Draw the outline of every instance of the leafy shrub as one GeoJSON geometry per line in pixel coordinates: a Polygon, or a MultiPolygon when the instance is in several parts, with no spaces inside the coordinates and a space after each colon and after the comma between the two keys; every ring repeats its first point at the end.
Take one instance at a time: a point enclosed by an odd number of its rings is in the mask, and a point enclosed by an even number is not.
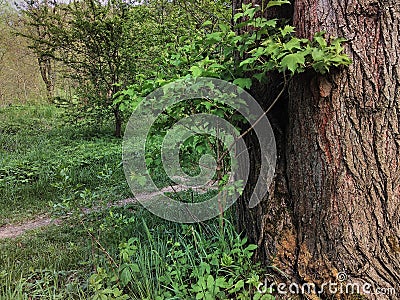
{"type": "Polygon", "coordinates": [[[257,291],[261,276],[265,274],[265,270],[259,264],[252,261],[252,257],[257,246],[249,243],[236,232],[234,226],[225,220],[223,228],[217,224],[205,225],[178,225],[173,230],[162,225],[150,230],[144,220],[139,233],[119,246],[119,265],[105,275],[103,268],[96,274],[92,275],[92,282],[97,277],[97,285],[92,287],[95,298],[104,292],[118,294],[122,289],[126,295],[134,299],[155,299],[159,300],[172,299],[274,299],[270,293],[262,294],[257,291]]]}

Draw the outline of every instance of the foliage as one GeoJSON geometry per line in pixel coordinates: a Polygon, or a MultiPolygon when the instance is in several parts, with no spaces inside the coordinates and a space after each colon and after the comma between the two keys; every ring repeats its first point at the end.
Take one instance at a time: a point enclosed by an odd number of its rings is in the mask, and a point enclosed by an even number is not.
{"type": "MultiPolygon", "coordinates": [[[[195,298],[197,294],[204,299],[213,293],[223,299],[223,292],[227,297],[255,295],[255,283],[265,270],[252,263],[251,258],[254,248],[235,232],[233,225],[224,219],[224,225],[215,220],[198,226],[183,226],[158,219],[138,205],[127,205],[123,207],[106,208],[114,200],[126,198],[129,194],[120,164],[120,140],[109,137],[110,130],[101,132],[82,132],[70,127],[61,128],[58,119],[61,110],[50,106],[38,107],[15,107],[0,109],[0,128],[6,128],[1,135],[0,164],[1,174],[0,191],[4,196],[0,202],[1,223],[28,218],[33,214],[51,211],[55,217],[70,216],[71,220],[24,237],[13,240],[2,241],[0,261],[0,294],[11,299],[25,299],[30,296],[34,299],[87,299],[91,297],[96,299],[125,299],[127,294],[130,298],[153,299],[158,294],[162,299],[171,294],[181,295],[185,299],[195,298]],[[188,290],[173,284],[175,280],[187,284],[188,290]],[[81,209],[94,208],[92,213],[82,214],[81,209]],[[107,252],[95,246],[97,240],[107,252]],[[110,263],[109,256],[117,263],[118,267],[110,263]],[[135,263],[140,267],[140,275],[136,271],[135,263]]],[[[188,202],[193,195],[188,191],[176,195],[188,202]]],[[[208,195],[196,195],[197,200],[202,201],[208,195]]]]}
{"type": "MultiPolygon", "coordinates": [[[[179,240],[184,246],[184,239],[190,238],[185,247],[192,246],[195,238],[203,243],[211,240],[217,231],[217,226],[213,232],[196,232],[189,228],[183,229],[174,229],[175,225],[159,220],[154,223],[153,216],[135,211],[131,213],[128,208],[94,213],[86,217],[85,223],[91,233],[97,236],[114,257],[118,257],[117,249],[120,255],[120,282],[124,281],[124,288],[117,283],[112,271],[105,273],[107,266],[96,268],[97,272],[90,277],[87,287],[82,272],[88,272],[87,267],[94,263],[104,266],[104,254],[93,254],[97,250],[88,248],[84,230],[74,225],[75,229],[70,228],[76,221],[67,224],[59,229],[55,228],[39,235],[37,239],[28,242],[24,241],[22,248],[15,246],[19,250],[12,254],[8,253],[14,249],[9,243],[5,244],[5,257],[0,260],[0,264],[5,271],[1,286],[2,293],[16,299],[21,299],[27,294],[45,299],[64,299],[73,295],[79,295],[83,298],[88,298],[90,294],[95,299],[102,299],[106,296],[110,299],[126,299],[125,293],[135,289],[134,282],[124,279],[130,263],[124,259],[135,259],[135,256],[123,255],[129,250],[128,246],[121,245],[119,251],[116,246],[120,240],[127,240],[135,235],[143,241],[149,232],[157,237],[157,242],[150,245],[143,243],[140,251],[143,265],[150,246],[154,249],[166,246],[168,238],[168,247],[164,253],[167,260],[176,261],[178,257],[168,255],[168,250],[177,250],[177,245],[171,241],[179,240]],[[140,226],[143,215],[152,227],[140,226]],[[20,261],[24,270],[14,269],[15,261],[20,261]],[[38,260],[29,250],[41,256],[38,260]],[[58,262],[54,268],[48,262],[58,262]],[[152,228],[159,228],[156,233],[152,228]],[[87,258],[92,252],[93,257],[87,258]],[[192,231],[192,238],[188,233],[192,231]]],[[[54,147],[61,148],[56,153],[53,148],[47,153],[42,151],[50,144],[35,145],[30,149],[14,149],[19,157],[24,156],[26,161],[35,166],[35,170],[25,170],[16,168],[18,161],[6,150],[7,157],[3,164],[4,168],[15,173],[20,172],[21,179],[26,172],[33,172],[38,178],[29,183],[12,176],[8,176],[4,185],[0,185],[2,190],[9,194],[13,188],[15,192],[29,196],[37,194],[24,189],[38,181],[51,190],[48,196],[42,193],[37,195],[47,196],[38,203],[43,206],[43,200],[56,204],[57,213],[69,213],[78,207],[87,207],[91,205],[86,199],[95,199],[95,204],[100,205],[98,195],[110,194],[111,198],[120,198],[111,188],[120,182],[124,182],[122,177],[113,178],[115,173],[122,170],[106,168],[106,164],[116,157],[118,145],[113,149],[111,141],[88,136],[76,140],[77,132],[72,136],[76,139],[67,140],[68,135],[60,133],[59,128],[49,128],[50,134],[39,130],[35,133],[38,140],[51,139],[54,147]],[[36,154],[42,153],[43,157],[38,161],[31,151],[36,154]],[[63,139],[54,140],[59,134],[63,139]],[[102,190],[99,184],[105,185],[102,190]]],[[[225,241],[214,239],[214,243],[192,252],[193,257],[199,258],[199,252],[215,252],[225,241]]],[[[238,245],[231,250],[231,256],[240,262],[249,260],[250,253],[243,251],[237,253],[233,250],[242,246],[238,245]]],[[[215,274],[223,266],[213,265],[209,272],[204,274],[206,279],[215,274]]],[[[204,256],[204,261],[219,259],[223,253],[204,256]]],[[[25,130],[22,125],[17,132],[6,133],[10,136],[24,134],[25,130]]],[[[185,272],[194,272],[199,266],[184,266],[185,272]]],[[[223,275],[228,280],[244,273],[237,270],[233,276],[223,275]]],[[[37,117],[49,114],[35,107],[37,117]]],[[[32,211],[32,202],[19,204],[32,211]]],[[[0,203],[3,212],[8,210],[7,203],[0,203]]],[[[12,108],[7,108],[7,115],[12,116],[12,108]]],[[[181,268],[180,264],[175,263],[174,268],[181,268]]],[[[237,266],[232,264],[231,269],[236,270],[237,266]]],[[[148,277],[144,276],[140,279],[146,281],[148,277]]],[[[234,293],[246,292],[240,290],[234,293]]],[[[17,110],[17,115],[22,113],[17,110]]],[[[29,200],[38,201],[34,198],[29,200]]],[[[193,281],[194,290],[196,285],[193,281]]]]}
{"type": "Polygon", "coordinates": [[[311,68],[323,74],[327,72],[333,67],[346,66],[351,62],[347,55],[343,53],[342,43],[346,41],[342,38],[330,38],[330,42],[326,41],[324,32],[317,32],[312,40],[295,38],[295,28],[289,25],[280,25],[283,20],[269,19],[263,17],[267,8],[288,3],[288,1],[269,1],[263,12],[259,6],[252,7],[252,4],[243,5],[242,11],[233,15],[237,25],[233,27],[225,23],[214,24],[207,21],[202,24],[204,35],[183,36],[179,39],[183,44],[180,48],[173,44],[168,44],[163,54],[163,64],[160,68],[169,69],[169,73],[162,73],[159,77],[145,79],[145,75],[138,75],[138,80],[126,90],[117,95],[115,102],[126,100],[131,103],[128,107],[135,108],[146,95],[154,89],[174,80],[187,76],[198,77],[213,77],[231,81],[240,86],[249,89],[254,80],[264,81],[267,72],[276,70],[283,73],[289,70],[291,75],[302,72],[311,68]],[[247,74],[252,74],[250,79],[247,74]]]}
{"type": "MultiPolygon", "coordinates": [[[[217,115],[227,120],[232,124],[238,125],[242,119],[236,114],[234,110],[221,102],[211,101],[206,101],[198,99],[186,100],[184,104],[178,103],[170,107],[158,117],[152,126],[148,134],[148,138],[146,141],[146,164],[152,176],[163,171],[163,164],[161,156],[163,143],[162,143],[167,133],[177,120],[183,119],[197,113],[205,113],[217,115]]],[[[230,170],[230,163],[229,156],[222,158],[222,154],[227,150],[223,143],[226,138],[221,129],[221,132],[215,132],[215,136],[208,134],[194,134],[184,141],[180,147],[180,157],[179,155],[180,164],[185,172],[192,175],[199,174],[200,170],[198,162],[200,157],[208,154],[217,157],[219,174],[215,175],[220,178],[230,170]]],[[[197,126],[193,124],[192,132],[196,132],[197,126]]],[[[173,150],[164,148],[163,151],[173,150]]]]}
{"type": "Polygon", "coordinates": [[[0,299],[84,299],[86,275],[90,272],[90,266],[84,262],[90,260],[90,245],[87,241],[86,237],[79,232],[79,228],[71,228],[72,223],[68,223],[61,226],[50,226],[45,232],[35,231],[35,233],[25,237],[21,237],[15,240],[9,239],[4,239],[1,241],[0,248],[2,254],[0,257],[0,299]]]}
{"type": "MultiPolygon", "coordinates": [[[[147,1],[143,3],[136,1],[129,3],[121,0],[115,1],[86,0],[78,1],[72,1],[68,4],[56,1],[38,1],[27,1],[23,7],[27,20],[26,25],[36,30],[21,34],[30,40],[31,46],[39,57],[46,58],[51,57],[61,62],[64,67],[63,74],[73,79],[75,83],[75,92],[77,97],[68,99],[57,99],[70,107],[69,114],[70,119],[75,122],[90,122],[95,123],[113,117],[115,122],[115,135],[120,137],[123,118],[121,104],[113,101],[114,95],[127,86],[138,73],[151,76],[153,71],[159,63],[159,53],[163,48],[165,44],[173,42],[176,37],[182,34],[189,36],[196,31],[197,24],[199,17],[197,13],[190,17],[184,9],[193,9],[193,1],[182,3],[161,0],[147,1]]],[[[218,9],[221,5],[218,1],[202,1],[203,8],[210,7],[212,12],[218,17],[218,9]]]]}
{"type": "Polygon", "coordinates": [[[87,129],[83,130],[69,127],[61,127],[60,116],[63,110],[50,106],[12,106],[0,109],[0,193],[2,197],[0,201],[0,225],[9,220],[20,220],[39,213],[49,212],[49,208],[54,209],[59,213],[66,212],[73,208],[77,209],[85,205],[90,206],[98,202],[105,202],[129,196],[129,192],[120,162],[121,152],[120,140],[109,136],[111,131],[110,126],[99,129],[95,128],[91,131],[87,129]]]}
{"type": "MultiPolygon", "coordinates": [[[[59,128],[57,108],[29,109],[26,116],[16,106],[1,110],[0,160],[1,224],[8,223],[10,218],[19,220],[50,209],[59,216],[84,208],[100,206],[99,210],[87,215],[75,214],[73,222],[36,239],[5,243],[1,248],[5,255],[0,260],[2,268],[0,289],[2,294],[25,297],[28,293],[46,298],[66,297],[71,295],[55,289],[67,289],[72,279],[78,278],[71,294],[98,299],[124,299],[128,297],[142,299],[274,299],[270,294],[261,295],[255,290],[266,270],[251,261],[256,247],[236,232],[232,224],[225,220],[217,225],[215,221],[192,226],[172,224],[154,217],[136,207],[100,210],[111,201],[128,196],[125,180],[121,169],[119,140],[107,138],[110,129],[86,131],[71,127],[59,128]],[[79,268],[86,273],[95,266],[95,270],[87,282],[71,271],[79,268]]],[[[49,36],[40,42],[47,55],[54,55],[65,64],[66,69],[77,82],[75,104],[68,106],[73,109],[75,120],[80,121],[87,117],[108,119],[109,113],[130,113],[150,91],[178,78],[208,76],[232,81],[243,88],[250,89],[255,80],[266,81],[267,72],[275,70],[283,73],[285,78],[310,69],[322,73],[351,62],[343,53],[342,40],[329,38],[318,32],[311,41],[294,37],[294,28],[279,21],[262,18],[264,10],[289,1],[269,1],[266,7],[243,6],[243,10],[234,16],[238,24],[232,28],[225,19],[218,16],[220,6],[213,6],[210,12],[217,15],[209,21],[201,14],[185,19],[181,9],[193,10],[196,1],[146,1],[146,5],[127,6],[122,2],[85,1],[57,5],[57,13],[44,18],[42,24],[48,31],[49,36]],[[188,27],[174,23],[175,18],[188,27]],[[131,80],[133,85],[124,89],[131,80]]],[[[231,108],[205,99],[195,99],[170,108],[155,123],[146,146],[148,150],[146,159],[160,186],[170,183],[160,171],[159,147],[166,131],[174,122],[195,112],[205,112],[227,118],[236,126],[242,122],[231,108]]],[[[203,154],[218,154],[219,140],[199,135],[186,141],[182,148],[184,167],[189,172],[197,173],[194,162],[203,154]]],[[[189,202],[190,191],[179,194],[189,202]]],[[[209,1],[201,1],[205,9],[209,1]]],[[[224,1],[215,1],[219,5],[224,6],[224,1]]]]}
{"type": "MultiPolygon", "coordinates": [[[[129,193],[120,164],[121,151],[120,140],[110,137],[111,128],[107,128],[100,131],[79,131],[75,128],[61,126],[59,119],[62,111],[52,106],[12,106],[0,109],[0,192],[2,196],[0,200],[0,226],[7,224],[34,218],[38,215],[51,214],[59,218],[70,216],[72,220],[64,220],[60,226],[48,226],[45,231],[36,230],[24,237],[0,241],[0,299],[87,299],[87,280],[92,269],[93,261],[96,257],[83,227],[77,224],[76,214],[70,214],[81,208],[93,206],[102,207],[103,203],[112,203],[112,201],[128,197],[129,193]]],[[[121,237],[113,231],[113,235],[104,237],[105,240],[112,240],[109,236],[115,236],[118,242],[121,237]]],[[[89,221],[94,223],[97,218],[89,221]]],[[[128,232],[124,226],[123,231],[128,232]]]]}
{"type": "MultiPolygon", "coordinates": [[[[293,26],[282,24],[282,20],[263,18],[266,9],[287,3],[287,1],[270,1],[265,8],[244,4],[241,11],[234,15],[236,25],[232,27],[222,21],[217,24],[207,21],[203,23],[201,31],[193,36],[180,36],[178,47],[175,43],[169,43],[162,53],[160,71],[155,73],[153,77],[149,78],[142,74],[137,75],[137,81],[127,89],[115,94],[114,103],[120,105],[121,109],[129,110],[135,109],[147,94],[155,89],[175,80],[191,77],[214,77],[230,81],[243,88],[250,89],[254,81],[264,82],[267,78],[268,71],[277,71],[282,73],[286,84],[288,77],[309,69],[324,73],[335,67],[349,64],[350,60],[343,52],[342,44],[344,40],[340,38],[331,38],[329,44],[325,39],[324,32],[316,33],[312,40],[296,38],[293,26]]],[[[211,114],[224,118],[237,128],[245,128],[244,119],[227,105],[223,105],[216,99],[207,98],[182,101],[166,109],[153,124],[146,145],[146,163],[152,174],[163,172],[162,167],[160,147],[167,131],[176,121],[197,113],[211,114]]],[[[197,158],[205,154],[212,154],[220,163],[225,151],[221,151],[220,142],[207,136],[195,136],[186,141],[181,148],[183,166],[195,165],[197,158]]],[[[224,161],[224,173],[220,174],[220,179],[229,169],[229,162],[224,161]]],[[[153,109],[153,105],[149,105],[149,109],[153,109]]]]}
{"type": "Polygon", "coordinates": [[[92,277],[92,281],[97,282],[93,286],[96,297],[106,292],[126,290],[126,295],[134,299],[275,299],[269,294],[260,294],[256,289],[265,271],[259,264],[254,264],[251,259],[256,246],[248,243],[246,238],[242,238],[236,232],[233,225],[226,221],[222,233],[219,227],[211,223],[204,228],[197,226],[179,225],[170,230],[164,226],[150,229],[144,220],[141,228],[137,229],[139,233],[120,245],[120,259],[117,273],[111,270],[106,277],[103,269],[99,269],[92,277]]]}

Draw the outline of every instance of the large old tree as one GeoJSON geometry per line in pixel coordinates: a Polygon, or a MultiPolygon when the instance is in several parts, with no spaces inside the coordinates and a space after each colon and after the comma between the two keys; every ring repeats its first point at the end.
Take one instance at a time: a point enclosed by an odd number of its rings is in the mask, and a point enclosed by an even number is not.
{"type": "MultiPolygon", "coordinates": [[[[272,13],[289,15],[300,37],[309,38],[317,31],[325,30],[330,36],[341,36],[347,38],[346,51],[353,61],[350,67],[331,71],[328,75],[319,75],[311,71],[299,75],[292,80],[286,97],[270,114],[278,143],[278,166],[274,185],[269,196],[253,209],[247,208],[252,187],[247,188],[238,206],[241,227],[260,247],[259,258],[273,264],[290,276],[290,280],[302,283],[308,282],[320,285],[324,282],[335,281],[338,273],[345,271],[352,283],[370,283],[382,288],[396,288],[397,295],[382,294],[366,296],[376,299],[398,299],[400,291],[400,161],[400,64],[400,2],[396,0],[296,0],[293,4],[293,11],[276,11],[272,13]]],[[[277,76],[271,76],[270,86],[256,87],[252,92],[265,107],[274,95],[274,82],[277,76]]],[[[253,153],[253,179],[257,176],[257,153],[253,153]]],[[[234,9],[240,7],[243,2],[258,4],[262,1],[234,1],[234,9]]],[[[248,138],[248,143],[255,142],[248,138]]]]}

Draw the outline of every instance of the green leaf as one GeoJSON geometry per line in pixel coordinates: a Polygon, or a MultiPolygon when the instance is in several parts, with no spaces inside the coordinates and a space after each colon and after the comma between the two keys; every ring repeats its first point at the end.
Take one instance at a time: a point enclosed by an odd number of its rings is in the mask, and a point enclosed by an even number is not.
{"type": "Polygon", "coordinates": [[[213,291],[215,283],[214,279],[212,275],[208,275],[207,280],[207,288],[209,291],[213,291]]]}
{"type": "Polygon", "coordinates": [[[132,275],[129,269],[130,268],[124,268],[121,272],[119,276],[119,278],[121,282],[122,285],[125,286],[132,280],[132,275]]]}
{"type": "Polygon", "coordinates": [[[221,288],[228,288],[230,286],[224,277],[217,277],[215,281],[216,286],[220,287],[221,288]]]}
{"type": "Polygon", "coordinates": [[[288,25],[287,25],[282,29],[281,30],[282,37],[283,36],[285,37],[287,35],[295,32],[295,27],[288,25]]]}
{"type": "Polygon", "coordinates": [[[135,264],[130,264],[129,266],[131,271],[136,273],[140,273],[140,269],[138,265],[139,264],[133,263],[135,264]]]}
{"type": "Polygon", "coordinates": [[[324,37],[325,33],[324,31],[320,31],[322,32],[317,32],[314,37],[313,40],[318,43],[319,46],[323,49],[327,47],[327,43],[324,37]]]}
{"type": "Polygon", "coordinates": [[[242,88],[245,88],[250,89],[252,85],[252,80],[249,78],[238,78],[236,79],[232,82],[242,88]]]}
{"type": "Polygon", "coordinates": [[[277,19],[269,19],[271,20],[267,20],[265,24],[267,26],[275,28],[277,24],[277,19]]]}
{"type": "Polygon", "coordinates": [[[221,30],[221,31],[225,33],[229,31],[230,29],[226,24],[222,24],[222,23],[218,25],[221,30]]]}
{"type": "Polygon", "coordinates": [[[202,25],[202,27],[204,27],[209,26],[213,24],[210,20],[205,21],[202,25]]]}
{"type": "Polygon", "coordinates": [[[254,79],[255,78],[260,82],[262,82],[267,78],[265,72],[261,72],[263,73],[258,73],[253,75],[254,79]]]}
{"type": "Polygon", "coordinates": [[[322,49],[325,48],[326,48],[327,44],[326,40],[324,38],[320,37],[314,37],[314,39],[319,45],[322,49]]]}
{"type": "Polygon", "coordinates": [[[347,41],[345,38],[336,38],[331,41],[331,45],[335,48],[337,54],[341,53],[344,49],[341,45],[343,43],[347,41]]]}
{"type": "Polygon", "coordinates": [[[205,300],[215,300],[215,298],[213,294],[209,292],[206,292],[205,295],[205,300]]]}
{"type": "Polygon", "coordinates": [[[226,117],[225,116],[225,110],[221,108],[218,108],[212,111],[213,114],[218,116],[222,118],[226,117]]]}
{"type": "Polygon", "coordinates": [[[324,55],[325,55],[324,51],[323,51],[319,49],[315,48],[313,49],[311,54],[314,61],[319,61],[324,59],[324,55]]]}
{"type": "Polygon", "coordinates": [[[243,17],[243,13],[236,13],[233,18],[235,23],[236,23],[239,18],[243,17]]]}
{"type": "Polygon", "coordinates": [[[234,287],[229,290],[230,293],[233,293],[238,291],[244,287],[244,279],[243,281],[242,279],[238,281],[234,286],[234,287]]]}
{"type": "Polygon", "coordinates": [[[294,49],[301,49],[300,39],[293,37],[295,38],[290,39],[287,43],[284,44],[284,49],[291,51],[294,49]]]}
{"type": "Polygon", "coordinates": [[[300,65],[304,65],[305,61],[304,55],[299,53],[292,53],[294,54],[289,54],[284,57],[283,58],[281,61],[281,65],[285,70],[286,68],[288,69],[294,74],[300,65]]]}
{"type": "Polygon", "coordinates": [[[323,74],[327,73],[329,70],[329,68],[327,64],[323,61],[319,61],[313,64],[312,65],[312,66],[316,72],[323,74]]]}
{"type": "Polygon", "coordinates": [[[275,6],[280,6],[284,4],[290,4],[290,1],[286,0],[277,0],[275,1],[269,1],[267,5],[267,9],[268,8],[275,6]]]}
{"type": "Polygon", "coordinates": [[[248,245],[245,249],[245,250],[252,251],[258,248],[258,246],[254,244],[252,244],[248,245]]]}
{"type": "Polygon", "coordinates": [[[250,57],[246,59],[239,64],[240,67],[246,65],[254,63],[257,59],[256,57],[250,57]]]}
{"type": "Polygon", "coordinates": [[[254,8],[250,8],[244,11],[244,16],[249,16],[250,19],[253,19],[256,12],[259,11],[259,7],[252,7],[254,8]]]}
{"type": "Polygon", "coordinates": [[[265,54],[266,50],[265,47],[259,47],[254,49],[249,52],[250,54],[251,52],[252,56],[257,58],[265,54]]]}
{"type": "Polygon", "coordinates": [[[202,69],[197,66],[192,66],[190,69],[191,73],[192,71],[192,76],[195,78],[200,77],[202,75],[203,71],[203,69],[202,69]]]}
{"type": "Polygon", "coordinates": [[[206,36],[208,41],[212,43],[216,43],[221,41],[222,39],[221,32],[216,32],[212,33],[206,35],[208,36],[206,36]]]}

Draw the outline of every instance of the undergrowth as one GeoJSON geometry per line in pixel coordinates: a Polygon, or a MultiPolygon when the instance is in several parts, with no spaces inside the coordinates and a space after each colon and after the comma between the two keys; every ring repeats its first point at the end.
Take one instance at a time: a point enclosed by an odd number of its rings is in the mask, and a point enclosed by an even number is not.
{"type": "MultiPolygon", "coordinates": [[[[131,196],[122,169],[120,140],[112,137],[112,127],[96,128],[80,128],[63,125],[60,109],[50,106],[14,106],[0,109],[0,225],[32,218],[43,212],[64,220],[61,224],[39,229],[17,238],[0,240],[0,299],[234,299],[272,299],[270,293],[260,294],[257,290],[257,284],[263,280],[266,270],[251,260],[256,247],[250,244],[236,232],[229,212],[222,218],[195,225],[182,225],[166,221],[154,216],[136,203],[119,207],[110,207],[109,203],[131,196]],[[98,207],[89,214],[83,214],[81,208],[98,207]]],[[[174,196],[188,202],[199,202],[208,199],[215,191],[202,194],[184,191],[174,196]]],[[[161,186],[168,186],[169,182],[163,176],[153,179],[161,186]]]]}
{"type": "Polygon", "coordinates": [[[90,286],[94,294],[94,299],[100,299],[105,295],[111,299],[154,299],[158,300],[167,299],[274,299],[270,293],[262,293],[257,289],[267,272],[258,264],[253,263],[252,257],[257,246],[247,243],[247,239],[240,236],[231,223],[225,220],[224,225],[213,222],[206,224],[169,226],[165,224],[154,227],[149,227],[143,218],[135,235],[119,245],[119,258],[117,263],[107,271],[102,267],[97,268],[97,272],[90,277],[90,286]]]}

